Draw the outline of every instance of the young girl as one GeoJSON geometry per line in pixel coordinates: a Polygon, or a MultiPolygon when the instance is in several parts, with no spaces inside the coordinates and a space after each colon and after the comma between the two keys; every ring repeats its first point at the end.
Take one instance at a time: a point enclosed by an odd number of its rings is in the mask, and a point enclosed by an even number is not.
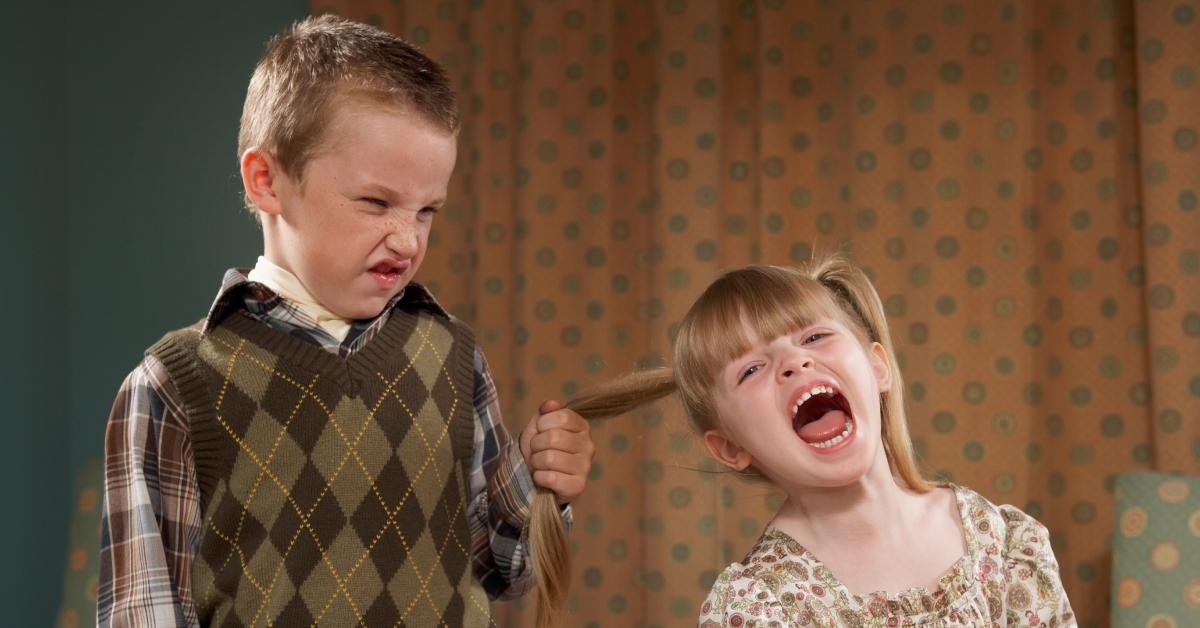
{"type": "Polygon", "coordinates": [[[732,470],[772,481],[789,497],[745,558],[722,571],[701,608],[701,626],[954,626],[1009,625],[1070,626],[1076,624],[1044,526],[1013,506],[998,506],[966,487],[928,482],[917,469],[904,414],[901,379],[881,303],[866,274],[839,258],[824,258],[802,269],[751,266],[725,274],[703,293],[682,320],[675,347],[674,368],[634,375],[571,405],[585,417],[609,415],[594,408],[628,408],[613,401],[656,397],[674,387],[712,457],[732,470]]]}

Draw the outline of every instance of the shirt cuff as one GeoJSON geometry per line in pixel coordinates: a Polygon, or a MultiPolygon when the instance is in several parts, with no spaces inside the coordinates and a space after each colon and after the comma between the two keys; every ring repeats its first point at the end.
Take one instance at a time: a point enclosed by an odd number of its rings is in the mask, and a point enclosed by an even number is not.
{"type": "MultiPolygon", "coordinates": [[[[496,473],[493,477],[493,497],[489,502],[493,520],[500,520],[518,529],[526,530],[530,517],[532,503],[536,490],[531,473],[515,439],[510,441],[506,454],[502,456],[496,473]]],[[[565,527],[570,530],[573,524],[573,513],[569,504],[559,508],[565,527]]]]}
{"type": "Polygon", "coordinates": [[[507,443],[506,451],[501,457],[495,474],[492,479],[492,496],[489,501],[492,519],[502,521],[518,529],[524,529],[529,521],[535,488],[532,477],[515,438],[507,443]]]}

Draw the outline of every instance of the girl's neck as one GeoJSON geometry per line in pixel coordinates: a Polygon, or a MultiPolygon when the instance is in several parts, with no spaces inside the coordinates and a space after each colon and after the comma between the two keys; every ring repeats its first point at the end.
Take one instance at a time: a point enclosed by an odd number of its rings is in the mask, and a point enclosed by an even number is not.
{"type": "Polygon", "coordinates": [[[869,473],[852,484],[836,488],[820,489],[807,488],[802,491],[793,491],[776,516],[773,525],[806,544],[821,545],[832,543],[885,541],[904,538],[906,529],[920,518],[920,500],[917,494],[899,485],[885,463],[882,467],[875,465],[869,473]]]}

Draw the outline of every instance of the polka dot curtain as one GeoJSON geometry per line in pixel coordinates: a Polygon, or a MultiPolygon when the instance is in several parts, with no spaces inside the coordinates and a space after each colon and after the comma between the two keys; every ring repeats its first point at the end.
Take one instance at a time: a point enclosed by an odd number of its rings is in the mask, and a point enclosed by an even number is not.
{"type": "MultiPolygon", "coordinates": [[[[542,398],[571,396],[597,380],[664,359],[676,324],[692,298],[723,269],[754,262],[789,264],[842,246],[871,273],[887,308],[907,382],[910,423],[928,470],[971,486],[995,501],[1017,505],[1048,524],[1069,593],[1084,627],[1108,624],[1115,474],[1136,468],[1200,473],[1200,213],[1197,200],[1200,166],[1200,5],[1194,1],[980,2],[611,0],[319,1],[310,7],[374,23],[408,37],[446,65],[462,97],[461,158],[421,276],[453,311],[473,324],[496,372],[509,425],[522,426],[542,398]]],[[[718,569],[745,553],[781,499],[771,489],[717,474],[673,403],[666,403],[595,427],[598,455],[589,492],[577,502],[571,626],[688,626],[718,569]]],[[[496,605],[501,622],[529,620],[520,603],[496,605]]]]}
{"type": "Polygon", "coordinates": [[[1113,535],[1113,602],[1112,625],[1157,628],[1179,628],[1200,625],[1200,574],[1195,565],[1200,556],[1200,478],[1143,472],[1120,475],[1116,482],[1116,529],[1113,535]]]}
{"type": "Polygon", "coordinates": [[[100,512],[102,506],[104,470],[100,461],[92,459],[82,464],[75,485],[76,498],[70,523],[67,547],[67,563],[64,571],[61,600],[55,628],[87,628],[96,626],[99,565],[100,512]]]}

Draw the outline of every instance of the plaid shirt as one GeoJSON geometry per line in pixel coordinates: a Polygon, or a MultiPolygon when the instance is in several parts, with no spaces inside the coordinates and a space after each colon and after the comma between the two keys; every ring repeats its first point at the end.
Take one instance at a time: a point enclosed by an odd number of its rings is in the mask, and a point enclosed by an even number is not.
{"type": "MultiPolygon", "coordinates": [[[[124,381],[114,402],[106,432],[105,495],[102,519],[98,619],[99,626],[199,626],[189,581],[203,523],[189,429],[180,394],[160,361],[148,355],[124,381]]],[[[511,439],[501,419],[495,387],[481,351],[476,347],[474,361],[475,448],[470,469],[467,514],[471,537],[474,572],[491,598],[511,598],[522,594],[533,584],[525,532],[534,485],[516,441],[511,439]]],[[[339,342],[308,316],[261,284],[247,281],[243,270],[230,269],[205,323],[206,330],[232,311],[241,308],[265,324],[293,334],[344,357],[364,347],[388,320],[395,300],[375,319],[354,322],[346,338],[339,342]]],[[[420,292],[417,298],[437,306],[423,288],[413,285],[420,292]]],[[[562,515],[569,526],[572,517],[568,507],[562,515]]]]}

